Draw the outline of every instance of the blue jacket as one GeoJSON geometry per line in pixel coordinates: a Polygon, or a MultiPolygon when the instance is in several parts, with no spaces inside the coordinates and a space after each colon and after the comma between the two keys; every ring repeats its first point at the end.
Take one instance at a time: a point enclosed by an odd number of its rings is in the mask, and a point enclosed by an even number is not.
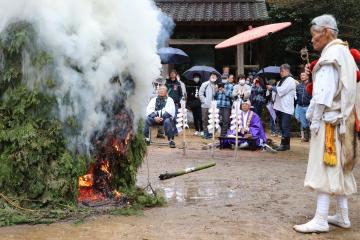
{"type": "Polygon", "coordinates": [[[298,84],[296,88],[297,100],[297,104],[301,106],[308,106],[310,103],[312,96],[309,95],[306,90],[306,84],[302,82],[303,83],[298,84]]]}

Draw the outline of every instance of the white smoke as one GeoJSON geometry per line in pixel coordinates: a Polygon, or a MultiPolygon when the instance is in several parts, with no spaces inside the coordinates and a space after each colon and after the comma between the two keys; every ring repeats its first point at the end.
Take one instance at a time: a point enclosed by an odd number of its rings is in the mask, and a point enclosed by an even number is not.
{"type": "MultiPolygon", "coordinates": [[[[111,84],[109,80],[116,75],[120,76],[120,82],[123,76],[132,76],[136,86],[134,95],[130,97],[128,103],[138,117],[142,117],[147,103],[148,96],[151,92],[151,82],[159,76],[161,67],[160,60],[157,54],[158,37],[161,31],[160,12],[155,6],[152,0],[62,0],[58,1],[50,0],[0,0],[0,34],[9,24],[19,21],[26,21],[32,24],[38,36],[38,44],[43,47],[53,58],[56,77],[56,85],[54,92],[60,105],[59,114],[62,121],[73,115],[81,121],[81,142],[89,146],[90,137],[94,132],[103,128],[106,120],[106,113],[101,110],[101,103],[105,100],[111,104],[120,90],[120,85],[111,84]],[[72,100],[70,105],[62,103],[67,96],[72,100]]],[[[24,53],[24,75],[30,86],[36,81],[46,81],[45,74],[37,72],[31,66],[31,62],[24,53]]]]}

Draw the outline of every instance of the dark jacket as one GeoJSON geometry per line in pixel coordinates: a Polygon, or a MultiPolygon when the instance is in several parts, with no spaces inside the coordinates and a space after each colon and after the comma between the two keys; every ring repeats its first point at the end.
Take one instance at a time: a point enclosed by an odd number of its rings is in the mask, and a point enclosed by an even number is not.
{"type": "Polygon", "coordinates": [[[174,81],[170,80],[172,79],[167,79],[166,82],[166,86],[168,89],[168,93],[169,97],[171,97],[174,101],[175,105],[180,105],[180,102],[183,96],[183,95],[180,82],[176,80],[174,81]]]}
{"type": "Polygon", "coordinates": [[[302,82],[301,83],[297,85],[296,89],[297,99],[297,103],[298,105],[303,107],[305,106],[309,106],[312,96],[309,95],[306,90],[306,84],[302,82]]]}
{"type": "Polygon", "coordinates": [[[265,94],[266,96],[266,90],[260,86],[259,87],[253,86],[251,89],[251,93],[250,100],[252,104],[264,104],[266,101],[265,94]]]}
{"type": "Polygon", "coordinates": [[[198,95],[196,98],[196,87],[199,91],[200,87],[201,86],[187,86],[186,91],[187,89],[187,107],[192,110],[192,109],[197,108],[201,108],[201,102],[198,95]]]}

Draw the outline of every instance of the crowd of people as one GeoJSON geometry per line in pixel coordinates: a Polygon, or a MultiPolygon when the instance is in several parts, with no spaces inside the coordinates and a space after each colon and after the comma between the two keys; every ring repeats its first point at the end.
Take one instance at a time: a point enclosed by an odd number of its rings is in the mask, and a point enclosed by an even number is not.
{"type": "Polygon", "coordinates": [[[280,66],[280,79],[276,81],[265,79],[261,76],[251,76],[247,78],[243,75],[239,75],[236,82],[228,67],[224,67],[221,80],[216,72],[211,73],[209,79],[203,82],[198,74],[193,75],[191,91],[185,96],[179,80],[175,71],[171,72],[170,77],[166,84],[158,89],[158,96],[151,101],[148,107],[144,133],[147,141],[149,136],[149,126],[155,124],[164,125],[165,133],[168,137],[170,147],[174,147],[173,137],[175,134],[171,127],[175,118],[180,99],[186,99],[188,107],[194,115],[195,134],[207,138],[211,137],[211,133],[207,130],[208,114],[212,101],[216,100],[221,120],[221,131],[220,138],[227,139],[225,143],[231,145],[234,141],[234,135],[240,135],[240,147],[249,147],[249,142],[245,139],[250,139],[260,147],[266,139],[263,128],[264,120],[264,109],[267,109],[270,117],[270,127],[272,135],[278,134],[278,128],[281,135],[281,143],[277,150],[285,151],[290,149],[290,139],[291,121],[294,115],[300,126],[302,141],[309,141],[311,131],[310,151],[304,186],[317,192],[317,204],[314,216],[308,223],[293,226],[295,231],[303,233],[312,233],[329,232],[329,224],[344,228],[350,228],[351,224],[349,219],[348,196],[358,191],[352,171],[360,153],[360,140],[359,113],[360,105],[359,90],[360,72],[355,61],[360,61],[360,52],[356,50],[356,57],[349,48],[347,43],[337,38],[339,32],[335,18],[330,15],[323,15],[312,19],[310,31],[312,37],[311,41],[315,51],[321,52],[321,57],[312,64],[306,65],[304,71],[300,73],[300,81],[295,80],[287,63],[280,66]],[[330,196],[335,196],[337,204],[335,215],[329,215],[330,196]],[[234,108],[237,115],[240,105],[240,124],[233,128],[234,108]],[[310,84],[310,75],[312,79],[310,84]]]}
{"type": "MultiPolygon", "coordinates": [[[[282,151],[290,150],[290,142],[291,120],[293,116],[298,120],[301,132],[301,141],[309,141],[310,135],[309,124],[306,118],[306,111],[310,103],[311,97],[306,90],[307,84],[310,83],[308,75],[303,71],[299,76],[300,80],[298,82],[292,75],[290,69],[290,65],[284,63],[280,68],[279,79],[269,79],[265,76],[259,75],[250,75],[246,76],[241,73],[236,79],[234,74],[231,74],[228,66],[223,66],[223,71],[221,76],[216,72],[212,72],[207,80],[203,78],[199,73],[194,73],[187,85],[182,82],[179,75],[176,70],[172,70],[166,80],[159,79],[154,82],[154,100],[149,103],[147,114],[147,119],[144,132],[146,141],[150,143],[150,137],[148,132],[149,126],[158,125],[158,132],[157,137],[162,137],[164,134],[164,121],[159,122],[156,118],[161,117],[158,112],[165,111],[165,103],[161,103],[161,99],[170,98],[174,111],[166,113],[165,118],[170,117],[172,129],[171,134],[168,129],[165,133],[169,140],[169,147],[176,147],[172,137],[177,135],[176,122],[176,116],[180,107],[181,100],[186,100],[186,106],[191,112],[193,116],[194,131],[194,135],[208,139],[212,138],[212,133],[208,132],[209,110],[212,101],[216,101],[219,110],[221,131],[219,136],[224,138],[233,136],[234,132],[231,128],[231,113],[235,106],[234,102],[239,102],[240,112],[243,111],[244,103],[249,106],[253,118],[259,119],[256,128],[261,130],[261,134],[246,134],[248,138],[253,140],[262,139],[262,141],[258,143],[258,147],[262,147],[266,141],[263,125],[268,121],[271,132],[271,136],[281,135],[281,141],[280,146],[275,150],[282,151]],[[264,114],[266,110],[268,114],[264,114]]],[[[244,138],[245,135],[239,131],[239,134],[244,138]]],[[[246,119],[244,119],[242,124],[246,124],[246,119]]],[[[239,146],[247,146],[245,143],[239,146]]],[[[250,118],[249,123],[252,122],[250,118]]]]}

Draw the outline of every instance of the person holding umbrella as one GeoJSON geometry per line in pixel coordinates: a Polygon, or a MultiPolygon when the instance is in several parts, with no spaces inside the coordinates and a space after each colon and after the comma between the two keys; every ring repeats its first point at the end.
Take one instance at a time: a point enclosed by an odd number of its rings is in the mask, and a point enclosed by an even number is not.
{"type": "Polygon", "coordinates": [[[290,138],[291,118],[294,113],[294,103],[296,96],[296,84],[294,79],[291,75],[290,70],[290,64],[282,64],[280,67],[280,73],[281,79],[275,87],[271,85],[266,85],[267,89],[272,91],[274,98],[274,108],[277,112],[277,117],[279,118],[280,128],[282,136],[281,142],[280,146],[275,150],[279,151],[283,151],[290,150],[290,138]]]}
{"type": "Polygon", "coordinates": [[[188,84],[187,93],[188,91],[187,98],[187,108],[189,108],[192,112],[194,120],[195,131],[194,135],[199,136],[204,136],[202,121],[202,115],[201,102],[199,96],[199,89],[201,85],[200,81],[201,77],[199,74],[195,73],[193,76],[193,80],[189,86],[188,84]]]}

